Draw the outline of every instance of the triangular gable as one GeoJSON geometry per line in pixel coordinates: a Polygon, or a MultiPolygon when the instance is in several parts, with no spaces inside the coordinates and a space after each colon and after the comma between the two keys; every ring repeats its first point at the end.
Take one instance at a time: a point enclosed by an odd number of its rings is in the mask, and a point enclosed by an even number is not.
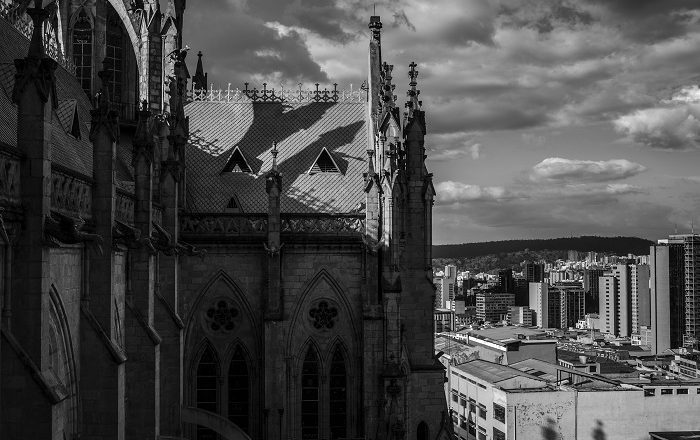
{"type": "Polygon", "coordinates": [[[77,139],[80,139],[81,135],[80,128],[80,122],[78,114],[77,101],[74,99],[60,101],[55,111],[61,125],[66,133],[70,134],[77,139]]]}
{"type": "Polygon", "coordinates": [[[324,147],[318,155],[308,173],[310,174],[321,173],[339,173],[340,169],[332,156],[325,147],[324,147]]]}
{"type": "Polygon", "coordinates": [[[246,159],[238,147],[235,148],[222,172],[249,173],[253,172],[248,163],[246,159]]]}
{"type": "Polygon", "coordinates": [[[392,111],[386,111],[383,115],[379,128],[380,133],[386,133],[388,129],[392,130],[391,136],[400,136],[400,124],[397,115],[392,111]]]}
{"type": "Polygon", "coordinates": [[[225,212],[230,213],[239,213],[243,212],[240,202],[237,196],[234,194],[229,200],[225,209],[225,212]]]}

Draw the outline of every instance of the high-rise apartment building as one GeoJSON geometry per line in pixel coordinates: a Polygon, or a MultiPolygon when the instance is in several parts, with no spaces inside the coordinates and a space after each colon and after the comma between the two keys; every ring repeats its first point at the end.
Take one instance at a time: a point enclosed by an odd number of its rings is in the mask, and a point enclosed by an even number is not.
{"type": "Polygon", "coordinates": [[[561,298],[559,289],[549,286],[546,282],[529,283],[529,299],[530,307],[533,311],[533,315],[532,319],[533,325],[544,328],[559,328],[561,324],[561,298]]]}
{"type": "Polygon", "coordinates": [[[434,307],[437,309],[443,309],[447,308],[447,301],[454,301],[457,291],[457,267],[453,265],[447,265],[442,276],[436,276],[434,279],[434,284],[436,289],[435,296],[435,303],[434,307]]]}
{"type": "Polygon", "coordinates": [[[633,334],[639,334],[641,325],[650,325],[650,309],[649,266],[646,264],[635,264],[630,266],[631,305],[632,309],[631,313],[632,317],[631,330],[633,334]]]}
{"type": "Polygon", "coordinates": [[[498,278],[499,290],[503,292],[511,293],[515,293],[515,289],[514,280],[512,269],[503,269],[498,271],[498,278]]]}
{"type": "Polygon", "coordinates": [[[648,266],[632,264],[632,259],[627,262],[615,264],[604,275],[599,277],[599,312],[603,331],[617,336],[628,337],[639,332],[639,302],[641,298],[643,310],[646,310],[646,303],[648,296],[648,287],[649,271],[648,266]]]}
{"type": "Polygon", "coordinates": [[[510,308],[510,321],[512,325],[533,326],[533,311],[529,307],[525,306],[514,306],[510,308]]]}
{"type": "Polygon", "coordinates": [[[681,236],[670,236],[669,240],[674,239],[683,240],[684,254],[684,269],[685,317],[684,346],[697,349],[700,341],[700,235],[696,234],[689,234],[681,236]]]}
{"type": "Polygon", "coordinates": [[[476,315],[477,319],[486,322],[495,323],[501,321],[506,318],[510,311],[510,309],[514,304],[514,294],[503,292],[495,292],[481,291],[476,294],[476,315]]]}

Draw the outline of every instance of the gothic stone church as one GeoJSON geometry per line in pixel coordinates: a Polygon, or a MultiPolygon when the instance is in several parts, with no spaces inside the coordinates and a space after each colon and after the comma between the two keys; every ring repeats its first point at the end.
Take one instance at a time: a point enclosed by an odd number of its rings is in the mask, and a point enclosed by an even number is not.
{"type": "Polygon", "coordinates": [[[273,91],[264,84],[220,91],[208,88],[201,57],[191,78],[182,41],[185,0],[59,0],[47,5],[38,0],[0,0],[0,205],[1,377],[0,434],[3,439],[226,439],[448,439],[451,424],[444,404],[444,370],[435,357],[432,331],[431,218],[434,189],[425,165],[425,115],[418,97],[416,65],[408,66],[406,105],[396,102],[393,67],[383,62],[380,17],[371,17],[367,82],[360,90],[340,91],[337,86],[273,91]]]}

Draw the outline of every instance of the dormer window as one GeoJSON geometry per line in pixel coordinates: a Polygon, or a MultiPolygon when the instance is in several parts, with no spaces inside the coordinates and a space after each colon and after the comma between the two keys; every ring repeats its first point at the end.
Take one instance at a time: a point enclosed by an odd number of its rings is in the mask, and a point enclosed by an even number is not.
{"type": "Polygon", "coordinates": [[[323,173],[339,173],[340,169],[335,161],[332,156],[325,147],[324,147],[314,162],[308,173],[310,174],[323,173]]]}
{"type": "Polygon", "coordinates": [[[230,158],[223,171],[223,172],[242,173],[250,173],[252,172],[251,168],[248,163],[244,156],[238,147],[236,147],[233,152],[230,158]]]}
{"type": "Polygon", "coordinates": [[[229,201],[225,209],[225,212],[230,213],[241,213],[242,211],[240,203],[236,195],[234,194],[229,200],[229,201]]]}

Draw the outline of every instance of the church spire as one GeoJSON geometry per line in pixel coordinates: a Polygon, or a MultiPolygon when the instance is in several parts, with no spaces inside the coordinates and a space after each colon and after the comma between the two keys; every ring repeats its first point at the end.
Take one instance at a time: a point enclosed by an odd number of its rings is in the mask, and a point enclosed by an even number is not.
{"type": "Polygon", "coordinates": [[[198,58],[196,70],[195,74],[193,78],[193,86],[194,90],[200,90],[207,89],[208,85],[208,74],[204,73],[202,58],[203,54],[200,50],[198,53],[198,58]]]}
{"type": "Polygon", "coordinates": [[[409,118],[413,118],[415,111],[421,110],[422,102],[417,98],[420,94],[420,90],[417,89],[417,78],[419,73],[416,69],[417,65],[414,61],[409,64],[409,70],[408,75],[410,80],[409,85],[409,89],[407,92],[408,100],[405,104],[406,109],[406,116],[409,118]]]}

